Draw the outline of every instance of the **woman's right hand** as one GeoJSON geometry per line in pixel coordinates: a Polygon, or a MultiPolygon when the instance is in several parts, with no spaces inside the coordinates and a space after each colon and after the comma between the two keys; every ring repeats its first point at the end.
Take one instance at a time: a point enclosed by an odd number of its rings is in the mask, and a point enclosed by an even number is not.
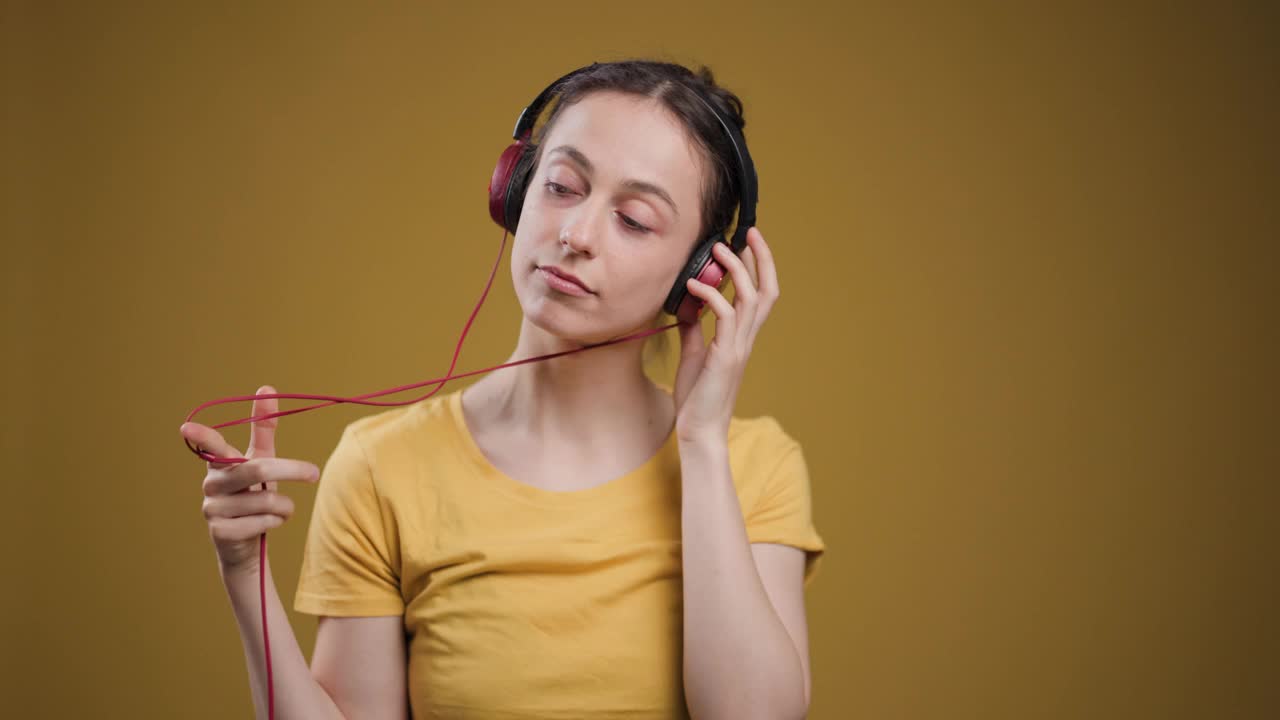
{"type": "MultiPolygon", "coordinates": [[[[229,572],[259,571],[258,537],[267,530],[281,525],[293,514],[294,504],[290,497],[277,493],[278,481],[318,482],[320,469],[310,462],[275,457],[274,435],[278,417],[251,423],[250,446],[247,456],[242,454],[227,442],[215,429],[193,422],[186,422],[180,428],[181,435],[198,448],[223,458],[250,458],[242,463],[207,463],[208,472],[203,481],[203,510],[224,576],[229,572]]],[[[277,412],[278,399],[254,400],[252,407],[252,417],[277,412]]],[[[256,394],[273,394],[277,391],[270,386],[262,386],[256,394]]]]}

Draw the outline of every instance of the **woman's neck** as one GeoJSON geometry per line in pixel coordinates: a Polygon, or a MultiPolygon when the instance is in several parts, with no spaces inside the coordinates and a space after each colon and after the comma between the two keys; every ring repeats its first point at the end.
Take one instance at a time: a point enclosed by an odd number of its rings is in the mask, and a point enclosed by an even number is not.
{"type": "MultiPolygon", "coordinates": [[[[532,439],[559,446],[608,446],[617,444],[620,438],[640,438],[642,442],[667,435],[674,426],[675,414],[670,394],[655,386],[643,369],[643,338],[501,370],[488,375],[467,390],[468,405],[481,421],[517,430],[532,439]]],[[[523,320],[519,343],[508,361],[568,350],[574,347],[523,320]]]]}

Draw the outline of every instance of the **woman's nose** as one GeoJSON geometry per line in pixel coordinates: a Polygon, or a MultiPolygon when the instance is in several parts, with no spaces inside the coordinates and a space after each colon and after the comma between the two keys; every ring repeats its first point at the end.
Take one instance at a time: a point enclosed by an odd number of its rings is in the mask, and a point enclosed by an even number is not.
{"type": "Polygon", "coordinates": [[[577,214],[563,225],[560,234],[560,242],[575,252],[589,256],[594,256],[597,234],[592,219],[595,214],[585,211],[577,214]]]}

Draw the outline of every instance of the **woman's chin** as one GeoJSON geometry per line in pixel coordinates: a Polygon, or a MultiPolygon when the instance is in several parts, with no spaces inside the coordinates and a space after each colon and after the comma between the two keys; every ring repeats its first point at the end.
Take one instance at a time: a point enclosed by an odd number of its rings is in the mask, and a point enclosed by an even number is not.
{"type": "Polygon", "coordinates": [[[593,345],[597,342],[603,342],[612,336],[592,323],[585,322],[580,318],[567,318],[557,313],[546,313],[525,315],[531,325],[556,338],[571,345],[593,345]]]}
{"type": "Polygon", "coordinates": [[[622,335],[626,333],[626,327],[602,327],[593,313],[586,313],[569,309],[552,301],[541,299],[531,307],[525,309],[525,318],[532,325],[567,344],[582,346],[597,344],[622,335]]]}

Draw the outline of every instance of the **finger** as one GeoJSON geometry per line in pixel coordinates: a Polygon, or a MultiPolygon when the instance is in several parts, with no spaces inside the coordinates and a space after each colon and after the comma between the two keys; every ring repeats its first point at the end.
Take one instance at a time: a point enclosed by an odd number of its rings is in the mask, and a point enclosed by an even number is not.
{"type": "Polygon", "coordinates": [[[724,349],[733,350],[729,345],[734,342],[736,327],[736,312],[719,290],[693,278],[689,278],[687,285],[690,292],[711,307],[716,317],[716,328],[712,341],[712,345],[717,345],[724,349]]]}
{"type": "Polygon", "coordinates": [[[738,256],[742,261],[748,272],[753,287],[759,289],[758,259],[749,242],[738,256]]]}
{"type": "Polygon", "coordinates": [[[678,401],[687,396],[688,392],[696,381],[703,364],[703,359],[706,353],[706,345],[703,336],[701,322],[695,322],[679,325],[681,349],[674,390],[674,396],[678,401]]]}
{"type": "Polygon", "coordinates": [[[759,284],[759,300],[757,311],[749,337],[752,344],[760,328],[770,313],[780,294],[775,261],[771,251],[758,228],[752,226],[747,235],[747,242],[757,259],[759,284]]]}
{"type": "Polygon", "coordinates": [[[756,295],[756,286],[742,258],[735,254],[729,246],[723,243],[717,242],[713,248],[713,255],[720,264],[727,269],[732,279],[738,297],[745,297],[753,302],[756,295]]]}
{"type": "Polygon", "coordinates": [[[288,482],[298,482],[313,483],[318,482],[320,473],[319,468],[313,464],[302,460],[283,458],[256,458],[228,469],[209,473],[204,482],[204,492],[206,496],[235,494],[258,484],[267,484],[268,491],[274,487],[269,483],[288,482]]]}
{"type": "Polygon", "coordinates": [[[287,519],[294,513],[295,507],[293,500],[286,495],[274,492],[250,492],[231,495],[220,495],[205,498],[202,505],[202,511],[206,519],[211,520],[218,518],[233,518],[253,515],[266,514],[278,515],[287,519]]]}
{"type": "Polygon", "coordinates": [[[257,490],[257,485],[264,485],[267,491],[275,491],[279,482],[317,483],[321,472],[317,466],[307,461],[284,458],[257,458],[218,473],[212,473],[208,483],[214,492],[205,494],[232,494],[257,490]]]}
{"type": "Polygon", "coordinates": [[[727,245],[717,242],[712,252],[723,267],[727,268],[735,286],[735,304],[738,314],[737,331],[732,337],[739,348],[746,347],[748,340],[747,336],[752,330],[758,302],[757,291],[744,262],[727,245]]]}
{"type": "Polygon", "coordinates": [[[260,535],[270,529],[278,527],[283,524],[284,519],[276,515],[265,514],[234,518],[218,518],[209,522],[210,534],[213,539],[220,542],[230,542],[247,540],[260,535]]]}
{"type": "MultiPolygon", "coordinates": [[[[221,458],[239,458],[244,457],[242,453],[226,441],[221,434],[212,428],[195,422],[185,422],[180,427],[180,432],[187,441],[199,451],[221,458]]],[[[226,463],[207,461],[208,469],[219,469],[233,466],[237,463],[226,463]]]]}
{"type": "Polygon", "coordinates": [[[706,347],[700,322],[695,322],[679,325],[679,332],[681,343],[680,358],[680,366],[684,366],[688,362],[693,362],[700,358],[705,352],[706,347]]]}
{"type": "Polygon", "coordinates": [[[747,234],[747,242],[757,258],[759,283],[758,287],[762,296],[773,299],[778,297],[780,290],[775,261],[770,248],[757,228],[753,227],[747,234]]]}
{"type": "MultiPolygon", "coordinates": [[[[275,457],[274,435],[278,422],[278,417],[251,422],[250,445],[247,456],[250,458],[275,457]]],[[[254,399],[252,406],[252,417],[256,417],[277,412],[279,401],[275,398],[268,399],[254,399]]],[[[277,394],[276,390],[270,385],[264,385],[257,390],[256,395],[271,394],[277,394]]]]}

